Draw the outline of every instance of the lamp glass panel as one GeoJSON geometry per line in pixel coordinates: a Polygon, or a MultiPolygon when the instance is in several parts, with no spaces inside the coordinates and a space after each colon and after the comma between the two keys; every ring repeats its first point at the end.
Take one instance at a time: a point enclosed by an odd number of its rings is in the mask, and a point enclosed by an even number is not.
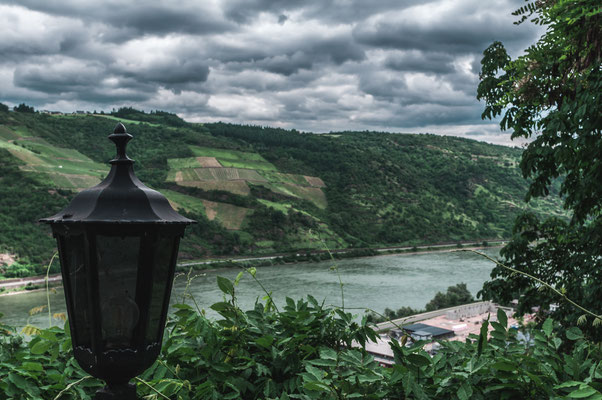
{"type": "Polygon", "coordinates": [[[161,322],[166,292],[171,286],[171,282],[168,282],[169,273],[171,260],[176,239],[175,237],[160,237],[157,240],[155,247],[154,261],[153,282],[149,310],[149,323],[146,335],[146,339],[149,343],[156,342],[161,336],[161,322]]]}
{"type": "Polygon", "coordinates": [[[64,258],[65,264],[63,268],[67,276],[71,305],[72,315],[68,315],[73,325],[75,334],[74,345],[88,347],[91,345],[91,335],[90,330],[91,322],[88,292],[87,264],[85,258],[85,241],[83,235],[75,235],[61,238],[64,242],[64,258]]]}
{"type": "Polygon", "coordinates": [[[141,240],[139,236],[112,236],[96,235],[98,278],[98,284],[102,341],[106,350],[127,347],[131,345],[133,332],[139,320],[140,314],[139,306],[136,302],[136,283],[141,240]]]}

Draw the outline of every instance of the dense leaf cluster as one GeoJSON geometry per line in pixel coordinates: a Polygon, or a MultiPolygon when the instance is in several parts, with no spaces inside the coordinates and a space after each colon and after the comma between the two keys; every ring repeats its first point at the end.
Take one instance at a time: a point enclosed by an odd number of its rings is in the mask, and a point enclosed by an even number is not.
{"type": "MultiPolygon", "coordinates": [[[[524,176],[531,180],[527,198],[546,196],[554,179],[561,178],[560,193],[564,200],[564,207],[572,214],[570,222],[551,217],[541,220],[536,215],[527,214],[518,219],[513,230],[513,239],[501,253],[508,265],[545,281],[583,306],[598,313],[602,310],[602,218],[602,108],[602,10],[597,0],[572,1],[531,1],[516,12],[520,23],[530,21],[546,27],[546,31],[536,44],[528,48],[522,56],[512,60],[501,43],[495,42],[484,53],[478,96],[486,102],[483,118],[501,117],[501,129],[511,130],[513,136],[533,139],[523,153],[520,166],[524,176]]],[[[483,295],[505,303],[513,298],[519,299],[521,311],[537,305],[545,309],[559,300],[549,291],[540,291],[538,283],[498,266],[492,273],[493,280],[484,285],[483,295]]],[[[599,341],[602,337],[602,320],[587,318],[575,309],[561,304],[554,316],[571,324],[581,321],[589,333],[599,341]]]]}
{"type": "MultiPolygon", "coordinates": [[[[159,360],[137,380],[137,393],[147,399],[339,399],[356,398],[371,399],[540,399],[581,398],[602,399],[602,353],[599,347],[586,340],[579,328],[570,328],[562,337],[555,333],[553,320],[547,320],[541,330],[519,330],[508,326],[505,312],[498,312],[494,322],[485,321],[479,335],[474,335],[466,342],[441,342],[436,355],[432,356],[423,350],[424,343],[403,344],[394,340],[389,341],[396,361],[392,368],[383,368],[364,348],[364,344],[377,338],[365,319],[358,321],[345,310],[325,307],[312,298],[296,301],[288,298],[283,309],[278,309],[267,296],[265,305],[257,303],[253,310],[244,311],[237,307],[236,292],[236,283],[218,276],[218,285],[224,293],[224,301],[210,306],[222,316],[216,321],[209,320],[192,306],[184,304],[175,305],[176,311],[166,327],[165,340],[159,360]],[[563,347],[571,349],[566,353],[559,351],[563,347]]],[[[4,326],[0,327],[0,399],[39,399],[68,398],[89,399],[102,383],[85,375],[73,360],[68,329],[28,330],[34,337],[27,343],[4,326]]]]}

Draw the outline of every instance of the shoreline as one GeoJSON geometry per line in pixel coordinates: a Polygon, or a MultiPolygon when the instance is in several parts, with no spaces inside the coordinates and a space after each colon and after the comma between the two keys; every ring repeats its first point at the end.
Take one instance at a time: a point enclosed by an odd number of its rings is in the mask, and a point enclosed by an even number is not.
{"type": "MultiPolygon", "coordinates": [[[[347,259],[354,259],[370,257],[398,256],[428,254],[442,252],[451,252],[461,250],[475,250],[502,247],[507,240],[493,240],[488,246],[477,245],[479,241],[469,241],[464,244],[460,242],[452,244],[438,244],[414,246],[392,247],[360,249],[345,249],[329,251],[298,252],[286,254],[235,258],[225,258],[209,260],[190,261],[181,263],[176,266],[176,275],[184,273],[184,268],[189,267],[188,271],[195,273],[211,272],[235,267],[231,264],[242,263],[257,263],[257,267],[272,265],[293,265],[299,263],[335,262],[347,259]],[[377,254],[361,255],[348,255],[357,250],[367,252],[374,252],[377,254]],[[307,259],[307,255],[318,256],[327,254],[327,259],[307,259]]],[[[22,294],[46,290],[45,286],[28,289],[23,289],[29,285],[46,285],[46,276],[34,276],[36,277],[16,278],[0,280],[0,289],[7,289],[11,291],[0,292],[0,297],[22,294]]],[[[48,276],[49,287],[55,287],[62,286],[61,273],[48,276]]]]}

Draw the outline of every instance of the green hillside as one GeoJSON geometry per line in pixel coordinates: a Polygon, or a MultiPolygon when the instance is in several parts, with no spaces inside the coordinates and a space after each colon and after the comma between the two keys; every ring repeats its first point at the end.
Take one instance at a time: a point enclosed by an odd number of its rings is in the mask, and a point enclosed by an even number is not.
{"type": "MultiPolygon", "coordinates": [[[[113,157],[114,147],[106,138],[117,120],[123,121],[135,138],[129,146],[129,154],[136,162],[135,168],[140,180],[164,193],[176,209],[201,223],[190,228],[182,244],[180,258],[196,258],[211,255],[261,254],[323,248],[323,241],[330,248],[386,246],[508,237],[515,217],[524,207],[522,200],[527,186],[517,168],[521,150],[452,137],[364,132],[340,132],[320,135],[260,127],[223,124],[189,124],[172,114],[162,112],[144,113],[127,108],[108,115],[55,115],[32,113],[0,112],[0,253],[17,256],[21,263],[40,265],[51,257],[54,245],[47,228],[37,224],[36,220],[62,208],[75,192],[98,183],[108,170],[107,161],[113,157]]],[[[533,205],[541,213],[560,213],[558,200],[553,197],[533,205]]],[[[19,275],[14,271],[6,270],[4,276],[19,275]]]]}

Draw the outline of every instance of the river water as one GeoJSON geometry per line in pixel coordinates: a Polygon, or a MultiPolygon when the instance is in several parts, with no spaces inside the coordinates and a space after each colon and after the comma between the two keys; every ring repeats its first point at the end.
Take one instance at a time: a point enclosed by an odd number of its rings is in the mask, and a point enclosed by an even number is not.
{"type": "MultiPolygon", "coordinates": [[[[422,308],[439,291],[444,291],[450,286],[463,282],[475,296],[495,265],[488,260],[471,252],[433,252],[407,255],[390,255],[342,260],[336,263],[343,285],[345,307],[368,307],[381,313],[386,308],[397,309],[403,306],[422,308]]],[[[342,302],[338,274],[333,268],[333,262],[321,262],[261,267],[257,268],[257,278],[272,295],[277,305],[285,304],[285,298],[290,297],[296,300],[310,294],[320,301],[339,306],[342,302]]],[[[1,321],[12,326],[21,327],[28,323],[41,327],[48,327],[48,311],[28,316],[29,309],[47,304],[47,294],[44,290],[27,293],[0,297],[0,312],[4,314],[1,321]]],[[[208,272],[196,277],[189,286],[188,291],[209,316],[217,315],[208,306],[224,298],[216,283],[216,275],[234,279],[241,269],[223,269],[208,272]]],[[[243,310],[251,309],[258,298],[262,298],[265,294],[257,283],[248,275],[242,278],[236,290],[238,300],[243,310]]],[[[65,312],[64,293],[60,287],[49,293],[52,314],[65,312]]],[[[185,277],[177,277],[172,295],[172,303],[181,301],[186,285],[185,277]]],[[[489,248],[482,252],[494,257],[498,255],[499,249],[489,248]]],[[[63,324],[55,319],[54,324],[63,324]]],[[[352,310],[361,314],[362,310],[352,310]]]]}

